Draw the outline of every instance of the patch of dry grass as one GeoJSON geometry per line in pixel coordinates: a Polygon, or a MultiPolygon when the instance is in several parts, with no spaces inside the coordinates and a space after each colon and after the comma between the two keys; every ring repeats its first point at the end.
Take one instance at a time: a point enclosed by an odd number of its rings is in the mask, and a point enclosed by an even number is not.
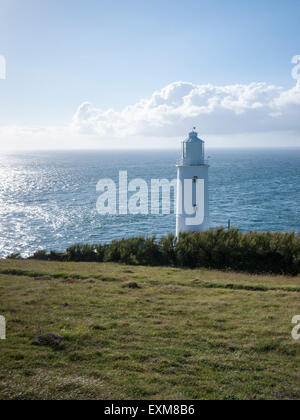
{"type": "Polygon", "coordinates": [[[300,312],[300,277],[259,276],[203,270],[182,270],[174,268],[131,267],[115,264],[16,261],[0,261],[0,314],[7,318],[7,341],[0,341],[0,399],[246,399],[300,399],[300,378],[298,369],[300,358],[300,343],[291,339],[292,317],[300,312]],[[29,341],[38,334],[54,333],[66,338],[59,349],[32,346],[29,341]],[[141,288],[123,287],[136,282],[141,288]],[[20,270],[11,274],[4,274],[4,270],[20,270]]]}

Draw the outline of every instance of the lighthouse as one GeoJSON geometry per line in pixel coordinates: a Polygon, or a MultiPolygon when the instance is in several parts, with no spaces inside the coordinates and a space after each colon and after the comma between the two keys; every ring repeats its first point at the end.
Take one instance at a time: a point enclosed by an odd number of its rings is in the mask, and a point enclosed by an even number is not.
{"type": "Polygon", "coordinates": [[[176,236],[178,237],[180,233],[185,232],[204,231],[209,229],[209,205],[208,176],[209,166],[205,159],[205,142],[199,138],[197,133],[194,128],[187,139],[182,142],[182,147],[181,158],[177,165],[177,204],[176,227],[176,236]]]}

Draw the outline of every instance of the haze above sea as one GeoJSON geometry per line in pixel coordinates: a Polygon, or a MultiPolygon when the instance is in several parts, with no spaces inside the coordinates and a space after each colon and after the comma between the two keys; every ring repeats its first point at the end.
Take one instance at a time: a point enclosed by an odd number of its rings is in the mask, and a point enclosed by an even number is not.
{"type": "MultiPolygon", "coordinates": [[[[145,179],[149,185],[152,178],[167,179],[171,180],[176,178],[176,163],[179,157],[179,151],[38,151],[34,152],[2,153],[0,157],[0,258],[19,252],[24,256],[28,256],[38,249],[64,251],[67,247],[76,243],[102,243],[122,238],[142,235],[159,237],[175,232],[175,215],[152,215],[102,216],[97,213],[96,204],[99,194],[96,190],[97,182],[103,178],[111,178],[117,182],[120,170],[127,171],[129,181],[135,178],[145,179]]],[[[263,231],[300,231],[300,149],[212,149],[207,151],[210,164],[210,211],[211,227],[226,226],[230,218],[233,226],[239,228],[244,232],[252,230],[263,231]]]]}

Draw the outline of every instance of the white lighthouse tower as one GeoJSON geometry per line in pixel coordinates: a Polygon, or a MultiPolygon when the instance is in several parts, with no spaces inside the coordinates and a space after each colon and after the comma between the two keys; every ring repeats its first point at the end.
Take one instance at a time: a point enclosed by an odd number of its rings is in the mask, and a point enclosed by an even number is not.
{"type": "Polygon", "coordinates": [[[209,228],[209,204],[208,181],[208,172],[209,166],[205,160],[205,154],[204,141],[199,138],[197,133],[194,128],[187,139],[182,143],[182,155],[177,167],[177,209],[176,232],[177,238],[181,232],[205,231],[209,228]]]}

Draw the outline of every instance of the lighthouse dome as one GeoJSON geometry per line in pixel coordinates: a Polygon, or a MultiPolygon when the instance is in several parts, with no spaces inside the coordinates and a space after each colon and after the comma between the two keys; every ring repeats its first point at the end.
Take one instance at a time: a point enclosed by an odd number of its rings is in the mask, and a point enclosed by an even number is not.
{"type": "Polygon", "coordinates": [[[205,159],[204,148],[205,142],[198,137],[198,133],[194,130],[188,134],[189,135],[187,139],[183,141],[182,146],[182,154],[181,161],[182,165],[187,166],[196,166],[200,165],[200,166],[205,164],[205,159]]]}
{"type": "Polygon", "coordinates": [[[195,131],[193,131],[189,133],[189,137],[185,140],[185,142],[189,142],[189,143],[193,142],[198,143],[204,143],[204,141],[199,138],[198,137],[198,133],[195,131]]]}

